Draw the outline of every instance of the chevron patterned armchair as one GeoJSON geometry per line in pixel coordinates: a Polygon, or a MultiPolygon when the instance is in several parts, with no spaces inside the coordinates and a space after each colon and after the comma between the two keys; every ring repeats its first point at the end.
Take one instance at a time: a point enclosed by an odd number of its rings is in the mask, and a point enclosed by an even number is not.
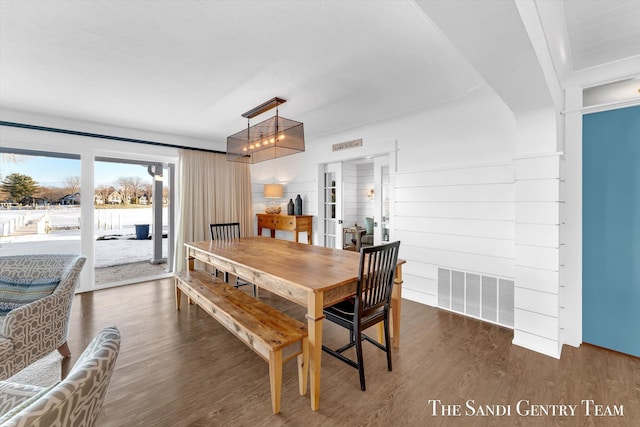
{"type": "Polygon", "coordinates": [[[43,387],[0,381],[0,425],[4,427],[20,427],[24,426],[37,427],[63,426],[94,427],[100,414],[120,348],[121,336],[116,326],[102,328],[78,359],[66,378],[50,387],[43,387]]]}
{"type": "Polygon", "coordinates": [[[73,297],[80,273],[86,260],[85,256],[75,255],[42,254],[0,257],[0,380],[10,377],[38,359],[57,349],[63,356],[68,357],[70,353],[66,340],[73,297]]]}

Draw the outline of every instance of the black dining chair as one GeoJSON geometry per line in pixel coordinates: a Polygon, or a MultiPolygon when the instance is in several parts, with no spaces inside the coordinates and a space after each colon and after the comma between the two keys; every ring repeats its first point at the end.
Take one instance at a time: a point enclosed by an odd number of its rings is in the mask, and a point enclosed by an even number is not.
{"type": "MultiPolygon", "coordinates": [[[[233,223],[228,223],[210,224],[210,232],[211,240],[231,240],[240,238],[240,222],[235,222],[233,223]]],[[[236,277],[236,282],[234,286],[237,288],[246,285],[253,285],[253,296],[256,297],[257,293],[256,286],[250,283],[243,281],[236,277]]],[[[229,279],[229,272],[223,272],[224,276],[224,281],[228,283],[229,279]]],[[[218,270],[216,268],[214,273],[217,277],[218,270]]]]}
{"type": "Polygon", "coordinates": [[[334,350],[323,345],[322,350],[357,369],[359,373],[361,390],[366,391],[362,347],[363,340],[368,341],[386,352],[387,358],[388,370],[392,371],[391,349],[389,327],[389,317],[391,296],[394,281],[400,241],[375,246],[361,248],[356,294],[353,298],[340,302],[328,307],[323,310],[326,319],[348,329],[350,334],[350,343],[334,350]],[[363,333],[362,331],[382,321],[384,324],[385,346],[363,333]],[[357,362],[348,358],[341,353],[354,346],[356,347],[357,362]]]}

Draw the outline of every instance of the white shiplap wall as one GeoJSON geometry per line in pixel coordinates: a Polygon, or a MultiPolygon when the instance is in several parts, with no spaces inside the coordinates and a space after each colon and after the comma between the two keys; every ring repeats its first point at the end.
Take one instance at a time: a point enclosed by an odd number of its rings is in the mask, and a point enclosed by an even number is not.
{"type": "Polygon", "coordinates": [[[513,278],[514,240],[514,165],[506,163],[469,165],[396,174],[395,204],[395,238],[402,241],[401,257],[407,260],[403,272],[405,279],[403,294],[406,298],[437,306],[437,283],[438,267],[451,268],[456,270],[509,279],[513,278]]]}
{"type": "Polygon", "coordinates": [[[358,174],[357,165],[353,163],[342,163],[342,176],[343,182],[342,191],[343,197],[342,201],[343,216],[342,218],[345,226],[350,226],[357,222],[358,222],[358,174]]]}
{"type": "Polygon", "coordinates": [[[560,203],[559,154],[554,154],[515,159],[515,195],[516,201],[515,218],[516,242],[514,309],[515,323],[513,343],[529,348],[533,348],[552,357],[559,357],[561,347],[559,332],[559,305],[560,203]]]}
{"type": "Polygon", "coordinates": [[[370,190],[374,188],[374,165],[372,161],[371,163],[362,164],[358,164],[357,169],[357,216],[356,221],[359,225],[364,226],[366,217],[374,217],[374,202],[368,198],[369,189],[370,190]]]}

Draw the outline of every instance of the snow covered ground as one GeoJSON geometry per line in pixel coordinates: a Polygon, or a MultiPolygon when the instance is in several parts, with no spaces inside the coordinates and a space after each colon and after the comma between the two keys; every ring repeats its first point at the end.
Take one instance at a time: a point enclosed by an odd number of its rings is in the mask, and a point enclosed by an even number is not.
{"type": "MultiPolygon", "coordinates": [[[[138,209],[101,209],[95,210],[94,221],[95,250],[96,268],[106,267],[150,260],[153,256],[153,240],[135,240],[136,224],[152,224],[152,208],[140,208],[138,209]],[[102,236],[115,236],[119,238],[112,240],[98,240],[102,236]]],[[[0,255],[10,255],[44,253],[80,253],[80,207],[57,207],[47,210],[52,231],[46,234],[31,234],[16,236],[6,236],[0,237],[0,255]]],[[[13,216],[28,214],[33,217],[46,211],[9,211],[1,210],[0,215],[0,221],[4,221],[13,216]]],[[[166,237],[163,241],[163,254],[165,258],[168,251],[166,237]]],[[[163,225],[163,233],[167,233],[169,226],[163,225]]],[[[167,218],[166,207],[163,212],[163,218],[167,218]]]]}

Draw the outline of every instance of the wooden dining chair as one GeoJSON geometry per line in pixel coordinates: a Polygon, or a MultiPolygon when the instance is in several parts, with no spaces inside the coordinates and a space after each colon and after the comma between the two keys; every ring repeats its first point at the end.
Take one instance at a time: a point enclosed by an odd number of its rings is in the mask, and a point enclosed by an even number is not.
{"type": "MultiPolygon", "coordinates": [[[[232,223],[226,223],[210,224],[210,232],[211,240],[231,240],[240,238],[240,222],[234,222],[232,223]]],[[[236,282],[234,286],[237,288],[246,285],[253,285],[253,296],[256,297],[257,293],[256,286],[250,283],[243,281],[236,277],[236,282]]],[[[229,272],[223,272],[224,276],[224,281],[228,283],[229,279],[229,272]]],[[[217,268],[214,273],[217,277],[217,268]]]]}
{"type": "Polygon", "coordinates": [[[361,249],[356,293],[355,297],[328,307],[323,310],[326,319],[348,329],[350,334],[350,342],[335,350],[322,345],[322,350],[357,369],[359,373],[361,390],[366,391],[362,347],[362,341],[366,340],[387,353],[388,370],[392,372],[391,345],[389,327],[389,318],[390,304],[400,243],[399,241],[382,245],[367,247],[361,249]],[[382,321],[384,325],[385,346],[362,332],[366,329],[377,324],[382,321]],[[353,361],[342,354],[346,349],[356,346],[357,361],[353,361]]]}

